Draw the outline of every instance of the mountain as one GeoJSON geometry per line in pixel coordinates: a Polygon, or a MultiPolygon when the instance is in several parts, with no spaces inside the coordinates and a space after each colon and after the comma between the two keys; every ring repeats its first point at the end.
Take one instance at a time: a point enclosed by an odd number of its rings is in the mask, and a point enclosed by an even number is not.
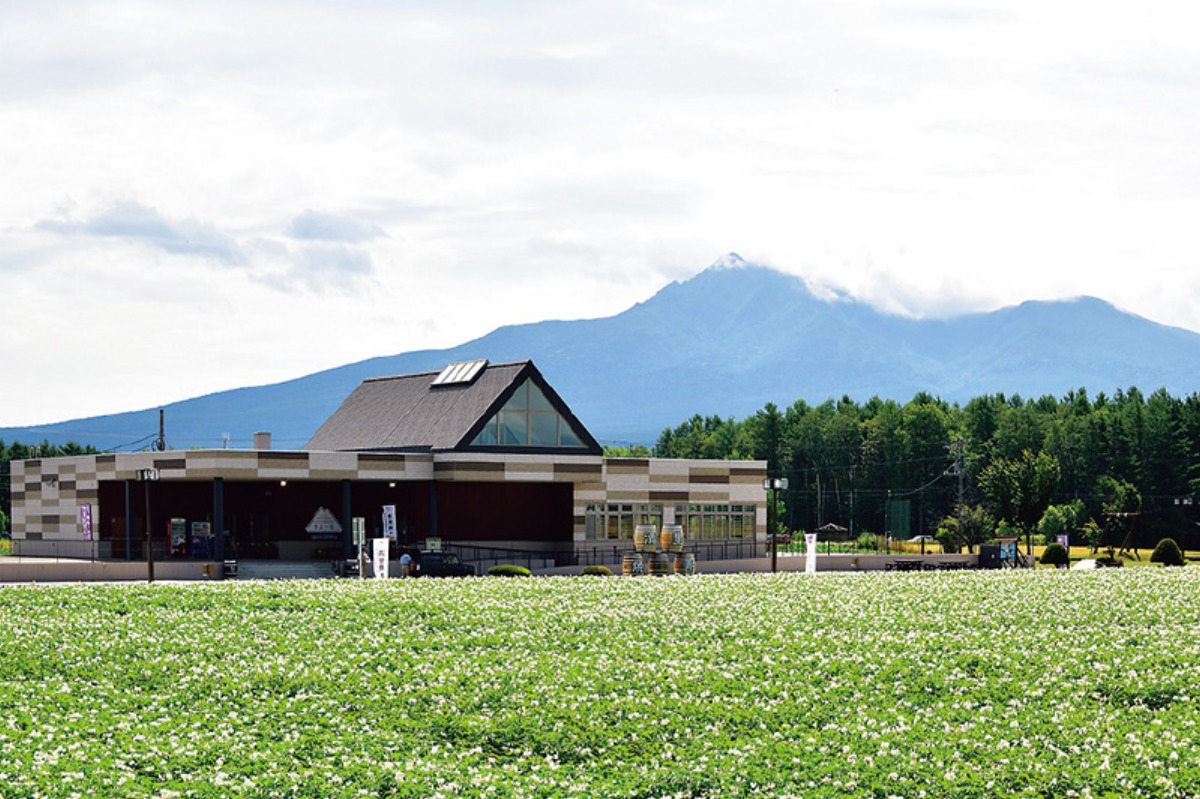
{"type": "MultiPolygon", "coordinates": [[[[664,427],[673,426],[695,414],[745,417],[771,401],[783,407],[800,398],[815,404],[844,394],[862,402],[876,395],[905,403],[921,390],[960,403],[982,394],[1061,395],[1080,386],[1094,393],[1136,386],[1147,392],[1161,387],[1179,396],[1195,391],[1200,357],[1200,334],[1154,323],[1093,298],[1040,302],[939,320],[918,320],[883,314],[851,298],[819,299],[797,277],[746,263],[732,253],[694,278],[666,286],[651,298],[609,318],[504,326],[478,339],[450,349],[420,351],[370,359],[282,383],[220,392],[166,406],[167,444],[177,448],[221,446],[222,432],[247,443],[254,431],[271,431],[278,448],[299,448],[363,378],[439,369],[449,362],[479,358],[501,361],[532,359],[595,436],[604,443],[652,443],[664,427]]],[[[28,428],[0,428],[0,439],[60,443],[72,439],[109,449],[157,431],[157,408],[28,428]]]]}

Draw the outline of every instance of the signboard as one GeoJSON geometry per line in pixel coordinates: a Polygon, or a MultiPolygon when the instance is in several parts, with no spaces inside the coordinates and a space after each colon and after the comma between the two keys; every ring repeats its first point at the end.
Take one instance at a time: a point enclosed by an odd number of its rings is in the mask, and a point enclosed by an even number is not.
{"type": "Polygon", "coordinates": [[[817,541],[817,534],[813,533],[805,533],[806,553],[806,573],[813,574],[816,572],[817,541]]]}
{"type": "Polygon", "coordinates": [[[1070,547],[1069,540],[1069,534],[1058,534],[1056,538],[1058,544],[1059,544],[1069,551],[1070,547]]]}
{"type": "Polygon", "coordinates": [[[397,526],[396,505],[385,505],[383,508],[383,533],[385,538],[393,541],[397,539],[397,526]]]}
{"type": "Polygon", "coordinates": [[[426,551],[437,552],[442,552],[442,542],[441,538],[427,538],[425,544],[426,551]]]}
{"type": "Polygon", "coordinates": [[[313,540],[335,540],[340,538],[343,528],[331,511],[323,507],[319,507],[305,529],[313,540]]]}
{"type": "Polygon", "coordinates": [[[360,546],[364,545],[366,540],[365,535],[365,517],[352,517],[352,528],[353,544],[360,546]]]}
{"type": "Polygon", "coordinates": [[[79,507],[80,525],[84,541],[89,541],[93,540],[93,519],[92,504],[88,503],[82,503],[79,507]]]}
{"type": "Polygon", "coordinates": [[[390,540],[387,538],[376,538],[372,540],[372,555],[374,572],[374,576],[378,579],[387,579],[389,567],[389,548],[390,540]]]}

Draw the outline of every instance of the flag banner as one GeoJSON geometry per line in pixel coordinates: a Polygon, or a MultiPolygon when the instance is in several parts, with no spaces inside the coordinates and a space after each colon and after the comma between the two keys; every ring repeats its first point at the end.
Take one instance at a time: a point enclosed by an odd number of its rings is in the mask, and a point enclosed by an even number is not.
{"type": "Polygon", "coordinates": [[[377,579],[387,579],[389,568],[389,548],[390,540],[387,538],[376,538],[372,540],[374,577],[377,579]]]}
{"type": "Polygon", "coordinates": [[[386,539],[395,541],[397,538],[397,518],[395,505],[385,505],[383,508],[383,532],[386,539]]]}

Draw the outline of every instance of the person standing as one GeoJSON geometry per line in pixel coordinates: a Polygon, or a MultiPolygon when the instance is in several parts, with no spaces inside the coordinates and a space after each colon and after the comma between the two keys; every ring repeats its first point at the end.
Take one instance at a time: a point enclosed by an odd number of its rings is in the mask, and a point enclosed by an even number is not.
{"type": "Polygon", "coordinates": [[[400,558],[400,578],[406,578],[410,576],[413,559],[411,555],[408,551],[405,551],[400,558]]]}

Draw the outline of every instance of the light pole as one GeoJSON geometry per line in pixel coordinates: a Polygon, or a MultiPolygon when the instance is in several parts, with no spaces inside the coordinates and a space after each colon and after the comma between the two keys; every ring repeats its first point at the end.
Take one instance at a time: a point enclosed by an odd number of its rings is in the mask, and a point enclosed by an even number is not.
{"type": "Polygon", "coordinates": [[[763,487],[766,491],[768,500],[767,517],[768,533],[771,544],[771,570],[774,574],[777,570],[777,531],[774,524],[775,508],[775,492],[779,490],[786,490],[788,486],[788,478],[768,478],[763,479],[763,487]]]}
{"type": "Polygon", "coordinates": [[[137,480],[143,483],[143,488],[145,503],[145,541],[146,545],[148,582],[154,582],[153,540],[151,532],[152,527],[151,521],[149,482],[159,480],[160,473],[157,468],[137,470],[137,480]]]}

